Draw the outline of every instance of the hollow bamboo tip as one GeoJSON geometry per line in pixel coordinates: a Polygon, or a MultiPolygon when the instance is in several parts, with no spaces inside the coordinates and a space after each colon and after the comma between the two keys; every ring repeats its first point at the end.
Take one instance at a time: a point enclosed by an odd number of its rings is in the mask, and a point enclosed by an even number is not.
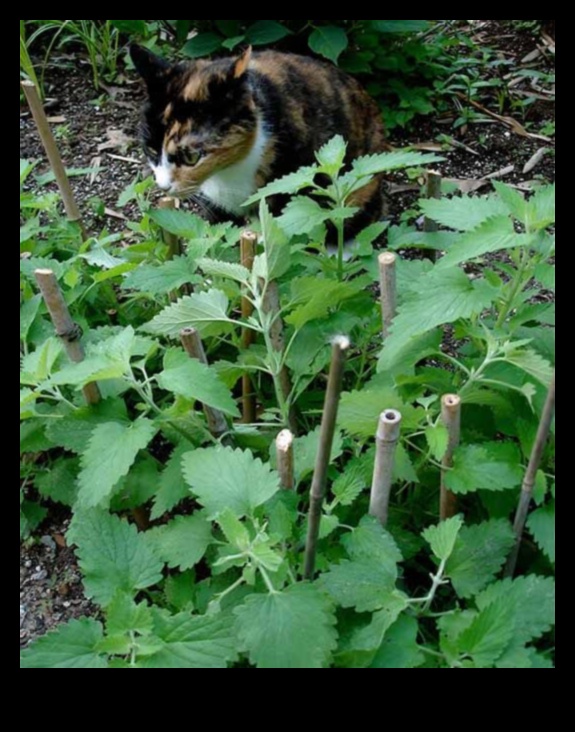
{"type": "Polygon", "coordinates": [[[160,209],[176,209],[176,199],[170,196],[166,196],[159,199],[158,205],[160,209]]]}
{"type": "Polygon", "coordinates": [[[286,429],[279,433],[276,439],[276,447],[278,451],[282,453],[287,453],[293,447],[294,439],[294,435],[290,430],[286,429]]]}
{"type": "Polygon", "coordinates": [[[451,394],[447,394],[442,397],[442,404],[444,408],[450,411],[454,411],[458,410],[461,406],[462,401],[460,395],[451,394]]]}
{"type": "Polygon", "coordinates": [[[435,170],[429,170],[428,169],[427,174],[429,178],[434,178],[441,177],[441,173],[439,171],[435,170]]]}
{"type": "Polygon", "coordinates": [[[343,352],[347,350],[351,347],[351,343],[350,339],[346,336],[341,335],[333,338],[332,343],[333,347],[339,348],[339,350],[343,352]]]}
{"type": "Polygon", "coordinates": [[[39,268],[34,271],[35,276],[38,277],[48,277],[53,276],[54,272],[50,269],[45,269],[39,268]]]}
{"type": "Polygon", "coordinates": [[[253,243],[257,242],[258,235],[254,232],[250,230],[244,230],[241,235],[241,239],[248,242],[253,242],[253,243]]]}
{"type": "Polygon", "coordinates": [[[380,266],[385,267],[393,266],[396,262],[397,258],[395,254],[391,252],[385,252],[380,254],[378,259],[380,266]]]}
{"type": "Polygon", "coordinates": [[[377,438],[384,441],[397,441],[399,438],[402,419],[401,413],[396,410],[388,409],[381,413],[379,420],[377,435],[377,438]]]}
{"type": "Polygon", "coordinates": [[[30,80],[24,79],[26,80],[21,80],[20,85],[24,88],[35,88],[35,83],[30,80]]]}
{"type": "Polygon", "coordinates": [[[180,336],[183,337],[194,337],[198,332],[196,328],[190,327],[189,327],[182,329],[180,332],[180,336]]]}

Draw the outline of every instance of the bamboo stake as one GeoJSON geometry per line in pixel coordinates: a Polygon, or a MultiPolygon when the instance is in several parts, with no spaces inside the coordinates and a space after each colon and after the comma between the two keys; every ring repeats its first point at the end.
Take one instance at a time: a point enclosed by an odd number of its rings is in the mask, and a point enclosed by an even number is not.
{"type": "Polygon", "coordinates": [[[342,385],[346,354],[350,346],[350,340],[344,336],[339,336],[333,339],[332,350],[332,358],[327,387],[320,433],[320,440],[310,494],[310,505],[308,521],[308,530],[305,553],[304,576],[306,580],[312,580],[315,572],[315,564],[322,513],[323,504],[327,483],[327,476],[335,430],[337,414],[342,385]]]}
{"type": "MultiPolygon", "coordinates": [[[[207,405],[203,404],[203,408],[210,433],[217,439],[221,439],[223,444],[231,445],[232,441],[229,435],[225,435],[228,431],[228,424],[226,418],[222,412],[207,405]]],[[[208,362],[200,335],[196,328],[186,328],[181,331],[180,336],[181,342],[186,352],[190,358],[198,360],[204,365],[208,365],[208,362]]]]}
{"type": "Polygon", "coordinates": [[[441,475],[440,502],[440,518],[442,521],[457,515],[457,496],[447,488],[446,481],[446,477],[453,464],[453,459],[454,453],[460,442],[461,422],[461,398],[457,395],[445,395],[442,399],[442,420],[448,431],[448,446],[442,462],[443,467],[441,475]]]}
{"type": "Polygon", "coordinates": [[[77,204],[63,163],[53,134],[51,129],[36,87],[32,81],[24,80],[20,82],[37,127],[41,140],[57,182],[64,205],[67,217],[69,221],[77,224],[80,228],[84,240],[88,237],[84,227],[80,210],[77,204]]]}
{"type": "Polygon", "coordinates": [[[277,467],[280,478],[281,489],[293,491],[295,487],[294,453],[293,449],[294,439],[294,435],[288,430],[284,430],[276,437],[276,445],[277,467]]]}
{"type": "Polygon", "coordinates": [[[535,441],[530,458],[529,464],[525,474],[518,506],[514,523],[515,544],[507,563],[505,571],[505,577],[513,577],[516,569],[520,548],[532,498],[537,475],[544,450],[548,440],[555,411],[555,398],[556,390],[554,373],[544,407],[535,441]]]}
{"type": "Polygon", "coordinates": [[[397,304],[397,288],[396,265],[397,258],[395,254],[391,252],[384,252],[379,257],[380,283],[383,330],[384,339],[389,336],[392,322],[396,314],[397,304]]]}
{"type": "MultiPolygon", "coordinates": [[[[440,199],[442,196],[441,192],[442,178],[441,174],[438,171],[427,171],[426,197],[430,199],[440,199]]],[[[439,226],[436,222],[425,216],[423,228],[425,232],[432,233],[439,230],[439,226]]],[[[439,252],[433,249],[429,252],[429,259],[434,262],[439,258],[439,252]]]]}
{"type": "MultiPolygon", "coordinates": [[[[251,379],[249,374],[244,374],[242,378],[242,390],[243,422],[246,424],[253,424],[256,420],[256,404],[255,395],[251,379]]],[[[251,271],[254,263],[257,239],[257,234],[250,231],[244,231],[240,241],[241,263],[246,268],[251,271]]],[[[241,314],[243,319],[248,319],[253,314],[253,305],[247,297],[242,297],[241,304],[241,314]]],[[[254,340],[254,332],[250,329],[244,328],[242,332],[241,344],[243,350],[248,349],[254,340]]]]}
{"type": "MultiPolygon", "coordinates": [[[[162,230],[163,239],[168,249],[168,253],[167,258],[170,260],[182,254],[182,250],[181,243],[178,237],[174,234],[165,230],[162,230]]],[[[172,197],[167,196],[161,198],[158,203],[158,207],[162,210],[172,210],[176,209],[176,199],[172,197]]]]}
{"type": "MultiPolygon", "coordinates": [[[[34,274],[52,321],[58,337],[62,340],[68,356],[72,362],[78,363],[84,360],[84,350],[81,343],[81,328],[73,321],[54,273],[49,269],[36,269],[34,274]]],[[[84,386],[82,390],[86,401],[90,406],[100,402],[101,396],[97,384],[93,382],[84,386]]]]}
{"type": "Polygon", "coordinates": [[[371,493],[371,497],[369,513],[379,519],[383,527],[387,526],[389,504],[393,475],[396,448],[399,441],[402,416],[397,410],[387,410],[380,415],[376,438],[376,454],[371,493]]]}

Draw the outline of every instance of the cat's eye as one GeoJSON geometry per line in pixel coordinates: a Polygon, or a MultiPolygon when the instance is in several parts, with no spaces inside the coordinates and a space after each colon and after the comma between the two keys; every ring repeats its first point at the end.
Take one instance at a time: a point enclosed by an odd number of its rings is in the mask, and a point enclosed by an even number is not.
{"type": "Polygon", "coordinates": [[[190,166],[195,166],[200,160],[203,156],[202,152],[195,150],[184,150],[182,153],[182,160],[185,165],[190,166]]]}

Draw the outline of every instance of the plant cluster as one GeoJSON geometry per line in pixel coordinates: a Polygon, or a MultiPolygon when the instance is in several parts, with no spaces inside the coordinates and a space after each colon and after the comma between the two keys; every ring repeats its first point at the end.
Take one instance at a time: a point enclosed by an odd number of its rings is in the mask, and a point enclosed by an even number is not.
{"type": "Polygon", "coordinates": [[[541,288],[554,289],[554,186],[544,186],[528,199],[502,183],[486,198],[468,196],[420,201],[420,211],[441,227],[436,233],[382,223],[362,231],[351,261],[343,260],[343,223],[356,212],[347,199],[374,174],[433,163],[437,158],[403,150],[360,159],[344,170],[345,142],[336,137],[317,154],[317,163],[262,188],[252,201],[261,207],[253,225],[261,239],[251,269],[240,262],[237,244],[242,232],[232,225],[211,225],[184,210],[151,210],[145,200],[146,183],[135,183],[123,200],[136,196],[144,208],[125,236],[101,235],[81,242],[76,228],[55,218],[52,197],[27,192],[34,166],[21,160],[21,452],[22,456],[21,535],[28,536],[51,501],[71,507],[74,516],[66,540],[75,546],[87,593],[102,610],[101,618],[73,621],[40,639],[21,655],[26,668],[553,668],[555,491],[552,444],[547,448],[538,477],[519,578],[502,578],[501,571],[514,544],[511,519],[552,374],[554,357],[553,304],[540,298],[541,288]],[[331,340],[342,333],[351,340],[322,513],[316,578],[302,581],[309,485],[314,470],[331,340]],[[379,414],[396,408],[403,416],[387,527],[367,513],[379,414]],[[34,281],[36,269],[52,270],[83,333],[85,360],[71,364],[53,331],[34,281]],[[386,231],[389,249],[439,252],[438,260],[401,258],[398,263],[398,309],[388,336],[382,344],[375,240],[386,231]],[[440,416],[440,397],[456,392],[463,400],[462,437],[446,479],[462,513],[438,524],[440,470],[449,436],[440,416]],[[274,440],[289,425],[295,431],[294,490],[281,489],[274,440]],[[254,423],[240,423],[239,383],[249,376],[258,405],[254,423]],[[180,342],[182,331],[192,328],[201,336],[207,359],[191,358],[180,342]],[[279,217],[271,216],[265,199],[279,193],[293,197],[279,217]],[[324,249],[328,224],[338,232],[339,255],[330,259],[324,249]],[[184,242],[182,253],[170,259],[162,231],[184,242]],[[97,382],[101,399],[91,406],[83,403],[82,388],[97,382]],[[221,416],[225,430],[216,433],[206,414],[221,416]]]}

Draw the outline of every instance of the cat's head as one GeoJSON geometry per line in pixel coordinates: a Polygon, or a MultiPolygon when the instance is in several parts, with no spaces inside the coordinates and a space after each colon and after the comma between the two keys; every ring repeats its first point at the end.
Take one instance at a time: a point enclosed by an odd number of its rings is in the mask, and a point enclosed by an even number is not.
{"type": "Polygon", "coordinates": [[[257,136],[257,120],[255,104],[247,81],[247,69],[252,56],[250,47],[240,57],[212,61],[204,60],[172,64],[134,43],[129,50],[134,66],[147,84],[148,100],[144,108],[141,132],[145,151],[159,187],[173,194],[184,196],[192,194],[213,174],[243,159],[251,149],[257,136]]]}

